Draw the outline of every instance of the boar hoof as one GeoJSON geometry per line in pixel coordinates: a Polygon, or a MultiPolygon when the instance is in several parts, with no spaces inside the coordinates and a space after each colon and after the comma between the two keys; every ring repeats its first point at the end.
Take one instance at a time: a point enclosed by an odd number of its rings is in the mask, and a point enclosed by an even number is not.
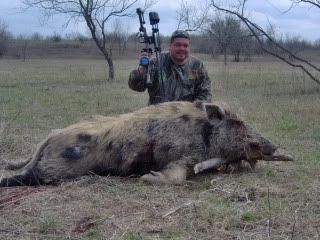
{"type": "Polygon", "coordinates": [[[149,171],[151,172],[140,177],[141,181],[158,184],[172,184],[179,185],[183,183],[186,179],[187,175],[187,169],[182,165],[174,163],[170,163],[165,169],[160,172],[154,171],[149,171]]]}
{"type": "Polygon", "coordinates": [[[152,171],[151,170],[149,174],[146,174],[140,177],[140,180],[144,182],[155,183],[169,183],[169,179],[161,172],[152,171]]]}
{"type": "Polygon", "coordinates": [[[194,166],[194,173],[197,174],[206,170],[211,169],[215,169],[222,165],[223,164],[227,163],[226,162],[224,159],[218,158],[212,158],[214,159],[209,159],[205,161],[198,163],[194,166]]]}

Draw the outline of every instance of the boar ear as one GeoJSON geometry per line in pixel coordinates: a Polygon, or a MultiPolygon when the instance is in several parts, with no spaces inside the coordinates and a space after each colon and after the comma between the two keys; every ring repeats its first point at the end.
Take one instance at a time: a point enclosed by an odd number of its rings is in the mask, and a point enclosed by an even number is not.
{"type": "Polygon", "coordinates": [[[215,120],[213,119],[223,120],[225,116],[225,111],[219,106],[214,104],[210,104],[206,103],[205,105],[204,103],[204,108],[208,117],[209,120],[215,120]]]}

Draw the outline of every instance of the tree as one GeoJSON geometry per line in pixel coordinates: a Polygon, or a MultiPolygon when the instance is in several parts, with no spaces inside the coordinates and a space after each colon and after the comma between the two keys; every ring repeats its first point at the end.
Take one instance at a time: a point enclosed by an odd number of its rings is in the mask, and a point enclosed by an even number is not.
{"type": "Polygon", "coordinates": [[[30,39],[35,41],[39,41],[44,39],[44,35],[43,37],[39,32],[34,32],[30,37],[30,39]]]}
{"type": "Polygon", "coordinates": [[[213,57],[217,51],[217,50],[224,55],[224,62],[226,65],[227,59],[227,54],[230,53],[234,55],[234,61],[239,62],[241,53],[246,54],[246,58],[249,59],[250,52],[252,51],[252,47],[250,47],[250,51],[244,51],[244,47],[248,46],[247,42],[252,42],[252,36],[243,27],[240,21],[234,17],[229,15],[215,14],[210,13],[208,6],[202,5],[200,9],[185,1],[180,2],[182,3],[178,12],[178,17],[179,27],[184,28],[190,31],[201,31],[209,41],[201,47],[206,47],[213,57]]]}
{"type": "MultiPolygon", "coordinates": [[[[209,9],[216,10],[223,13],[228,14],[235,17],[240,20],[252,35],[255,39],[263,51],[277,58],[291,66],[300,69],[305,73],[315,82],[320,85],[319,72],[320,74],[320,68],[314,64],[307,60],[303,58],[298,56],[288,49],[278,41],[271,35],[265,29],[246,17],[245,13],[247,13],[246,6],[247,0],[237,0],[238,5],[223,6],[217,3],[217,1],[212,0],[207,2],[206,10],[204,13],[204,17],[207,18],[209,9]]],[[[309,5],[320,8],[320,0],[291,0],[292,4],[291,8],[303,3],[309,5]]],[[[198,22],[195,22],[194,25],[198,27],[198,22]]],[[[179,18],[184,19],[183,16],[179,18]]],[[[180,12],[179,14],[184,14],[180,12]]]]}
{"type": "MultiPolygon", "coordinates": [[[[107,29],[111,26],[107,24],[114,18],[133,16],[132,8],[140,1],[136,0],[23,0],[23,3],[28,7],[37,7],[43,10],[47,16],[51,16],[54,14],[63,14],[68,17],[67,24],[71,21],[77,22],[84,21],[89,29],[90,32],[95,43],[107,62],[109,72],[108,76],[108,80],[113,80],[115,75],[113,60],[108,51],[108,46],[107,29]]],[[[153,2],[146,0],[144,2],[144,7],[150,6],[153,2]]]]}
{"type": "Polygon", "coordinates": [[[320,49],[320,38],[316,40],[314,44],[314,46],[318,49],[320,49]]]}
{"type": "Polygon", "coordinates": [[[0,19],[0,57],[4,55],[7,49],[7,42],[10,37],[10,34],[7,29],[8,29],[8,25],[4,22],[6,21],[0,19]]]}
{"type": "Polygon", "coordinates": [[[297,54],[308,48],[311,48],[310,44],[308,43],[303,39],[299,36],[287,36],[285,42],[283,44],[285,47],[295,54],[297,54]]]}
{"type": "Polygon", "coordinates": [[[240,61],[241,46],[241,42],[238,40],[242,40],[242,32],[240,22],[232,17],[226,15],[223,19],[221,16],[217,16],[213,21],[208,21],[209,23],[207,31],[210,39],[217,42],[220,49],[224,56],[224,63],[227,64],[227,56],[228,50],[235,55],[235,61],[240,61]]]}
{"type": "MultiPolygon", "coordinates": [[[[244,16],[244,11],[247,0],[242,0],[241,4],[240,4],[238,9],[241,9],[241,11],[231,10],[227,8],[221,7],[214,2],[216,1],[211,0],[211,6],[218,10],[223,12],[228,13],[238,18],[242,21],[253,35],[258,42],[262,49],[267,53],[279,59],[293,67],[299,68],[309,76],[315,82],[320,85],[320,80],[313,71],[320,72],[320,68],[313,64],[309,61],[298,56],[284,46],[280,44],[273,38],[261,27],[252,21],[248,18],[244,16]],[[263,43],[263,40],[267,40],[272,48],[266,48],[263,43]]],[[[302,2],[306,3],[310,3],[319,7],[319,6],[315,3],[319,1],[312,1],[308,0],[305,1],[301,0],[297,1],[295,0],[291,0],[297,4],[302,2]]]]}
{"type": "Polygon", "coordinates": [[[125,51],[127,46],[128,40],[128,36],[129,36],[127,28],[126,29],[123,25],[123,21],[122,23],[120,18],[114,20],[110,28],[111,32],[108,33],[106,37],[108,39],[109,45],[109,53],[112,57],[114,54],[113,54],[115,49],[118,49],[118,55],[121,56],[125,54],[125,51]]]}
{"type": "Polygon", "coordinates": [[[291,0],[292,4],[293,7],[301,3],[305,3],[310,4],[319,8],[320,8],[320,0],[291,0]]]}
{"type": "Polygon", "coordinates": [[[62,40],[62,39],[61,35],[55,32],[54,32],[52,36],[48,37],[48,39],[54,42],[61,42],[62,40]]]}
{"type": "Polygon", "coordinates": [[[128,32],[128,28],[124,27],[122,21],[121,23],[120,19],[116,19],[114,22],[113,27],[113,32],[114,38],[116,42],[118,45],[118,52],[119,56],[120,56],[124,55],[127,45],[128,41],[128,37],[129,33],[128,32]]]}

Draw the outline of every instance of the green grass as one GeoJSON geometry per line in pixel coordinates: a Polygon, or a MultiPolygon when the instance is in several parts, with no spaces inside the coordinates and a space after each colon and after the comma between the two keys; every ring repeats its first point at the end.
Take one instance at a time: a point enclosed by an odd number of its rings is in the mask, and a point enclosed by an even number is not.
{"type": "Polygon", "coordinates": [[[241,217],[242,220],[248,222],[253,222],[261,219],[262,217],[258,215],[253,212],[246,212],[242,214],[241,217]]]}
{"type": "MultiPolygon", "coordinates": [[[[183,186],[153,186],[140,183],[135,179],[111,177],[88,177],[47,188],[42,192],[31,195],[23,199],[20,204],[6,206],[0,209],[0,239],[199,239],[267,239],[267,221],[271,218],[271,239],[301,239],[319,239],[320,159],[320,88],[300,72],[278,62],[231,63],[226,66],[218,62],[206,62],[211,79],[214,100],[225,102],[242,118],[289,152],[296,160],[292,163],[259,163],[256,169],[228,175],[207,174],[203,176],[198,176],[183,186]],[[72,232],[78,221],[86,217],[99,220],[94,227],[83,233],[76,234],[72,232]],[[160,213],[191,200],[195,201],[193,205],[180,209],[166,218],[162,218],[160,213]],[[246,201],[239,197],[249,192],[250,188],[254,193],[254,200],[246,201]]],[[[126,84],[129,71],[136,67],[136,62],[131,60],[116,61],[117,79],[113,82],[106,82],[105,62],[101,60],[31,60],[27,61],[0,59],[0,157],[10,159],[25,159],[31,156],[37,145],[52,129],[65,127],[88,115],[94,114],[111,115],[129,112],[145,106],[147,102],[147,94],[131,91],[126,84]]],[[[0,192],[5,196],[8,192],[0,192]]]]}
{"type": "Polygon", "coordinates": [[[130,233],[127,233],[124,237],[125,240],[140,240],[141,238],[138,234],[133,232],[128,232],[130,233]]]}
{"type": "Polygon", "coordinates": [[[54,231],[55,227],[56,227],[56,223],[54,219],[50,217],[48,218],[47,218],[40,222],[39,226],[39,230],[38,231],[42,234],[46,234],[52,231],[54,231]]]}

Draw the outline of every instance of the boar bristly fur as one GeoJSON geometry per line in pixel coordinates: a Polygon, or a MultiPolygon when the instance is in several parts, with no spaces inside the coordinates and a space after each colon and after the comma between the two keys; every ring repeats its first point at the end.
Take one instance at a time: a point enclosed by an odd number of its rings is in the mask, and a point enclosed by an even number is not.
{"type": "Polygon", "coordinates": [[[95,116],[63,129],[55,130],[40,144],[31,160],[21,165],[20,172],[10,177],[1,179],[0,186],[31,185],[57,183],[62,180],[74,178],[88,174],[128,176],[132,175],[141,176],[141,180],[153,183],[159,183],[180,184],[189,176],[209,168],[216,168],[223,164],[230,164],[245,160],[254,163],[268,155],[271,160],[276,148],[273,144],[230,112],[214,104],[198,102],[194,103],[184,102],[172,102],[150,106],[134,112],[113,117],[95,116]]]}

